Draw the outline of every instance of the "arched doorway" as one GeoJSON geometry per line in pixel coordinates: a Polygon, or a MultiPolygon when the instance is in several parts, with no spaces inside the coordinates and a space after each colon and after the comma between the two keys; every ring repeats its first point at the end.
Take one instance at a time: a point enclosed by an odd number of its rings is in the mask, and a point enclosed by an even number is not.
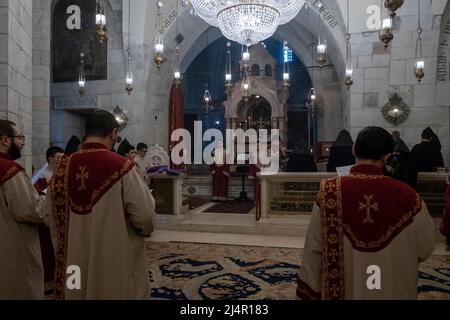
{"type": "Polygon", "coordinates": [[[239,105],[238,110],[241,110],[240,125],[241,128],[258,130],[263,129],[272,130],[272,108],[268,100],[263,97],[258,95],[254,95],[247,101],[242,100],[239,105]]]}

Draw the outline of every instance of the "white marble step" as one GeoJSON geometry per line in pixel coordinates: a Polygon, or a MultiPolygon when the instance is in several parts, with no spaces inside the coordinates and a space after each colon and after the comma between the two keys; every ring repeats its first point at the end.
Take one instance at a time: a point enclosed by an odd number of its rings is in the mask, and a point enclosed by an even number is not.
{"type": "Polygon", "coordinates": [[[309,220],[309,218],[278,218],[262,219],[257,222],[254,215],[250,214],[243,215],[239,214],[200,213],[190,214],[184,217],[166,216],[158,215],[156,221],[156,229],[161,230],[188,231],[238,234],[261,235],[300,237],[306,236],[309,220]]]}

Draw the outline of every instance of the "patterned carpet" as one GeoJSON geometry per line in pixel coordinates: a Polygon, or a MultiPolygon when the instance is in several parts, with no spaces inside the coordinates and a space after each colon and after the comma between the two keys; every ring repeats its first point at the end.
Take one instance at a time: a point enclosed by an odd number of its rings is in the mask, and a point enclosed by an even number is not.
{"type": "MultiPolygon", "coordinates": [[[[152,299],[187,300],[221,300],[265,300],[289,300],[295,298],[296,281],[302,251],[298,249],[268,248],[260,247],[237,246],[185,243],[168,243],[148,242],[147,247],[147,253],[149,261],[149,272],[152,284],[152,299]]],[[[419,299],[425,300],[440,299],[450,300],[450,256],[433,256],[420,266],[419,299]]]]}
{"type": "Polygon", "coordinates": [[[253,201],[240,201],[232,200],[234,201],[229,201],[217,204],[206,210],[203,212],[210,213],[221,213],[242,214],[247,214],[251,212],[254,208],[255,207],[253,201]]]}

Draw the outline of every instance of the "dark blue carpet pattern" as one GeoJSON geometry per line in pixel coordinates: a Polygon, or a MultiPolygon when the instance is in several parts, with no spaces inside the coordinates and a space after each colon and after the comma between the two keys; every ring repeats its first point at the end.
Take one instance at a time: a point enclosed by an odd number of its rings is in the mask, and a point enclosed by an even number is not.
{"type": "MultiPolygon", "coordinates": [[[[296,249],[219,245],[191,243],[170,243],[148,242],[147,247],[147,252],[149,263],[149,275],[151,283],[153,299],[182,300],[289,300],[295,299],[296,281],[300,266],[302,250],[296,249]]],[[[445,299],[450,300],[450,256],[433,256],[420,266],[419,283],[419,299],[425,300],[432,299],[445,299]]]]}

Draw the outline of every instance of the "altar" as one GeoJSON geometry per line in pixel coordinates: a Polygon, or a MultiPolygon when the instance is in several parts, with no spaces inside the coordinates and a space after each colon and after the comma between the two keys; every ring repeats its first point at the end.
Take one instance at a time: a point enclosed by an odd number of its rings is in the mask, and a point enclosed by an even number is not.
{"type": "Polygon", "coordinates": [[[153,194],[155,201],[156,209],[156,213],[162,215],[173,215],[178,216],[182,214],[183,201],[182,200],[182,192],[184,175],[176,176],[170,175],[166,173],[163,173],[152,176],[151,181],[152,194],[153,194]]]}
{"type": "MultiPolygon", "coordinates": [[[[278,215],[291,216],[308,216],[311,211],[318,192],[320,188],[320,180],[336,176],[334,173],[279,173],[279,174],[268,176],[259,175],[261,182],[262,203],[261,204],[262,218],[267,218],[278,215]]],[[[441,217],[445,204],[446,180],[448,173],[419,173],[418,177],[417,190],[422,199],[426,204],[430,213],[434,217],[441,217]]]]}

